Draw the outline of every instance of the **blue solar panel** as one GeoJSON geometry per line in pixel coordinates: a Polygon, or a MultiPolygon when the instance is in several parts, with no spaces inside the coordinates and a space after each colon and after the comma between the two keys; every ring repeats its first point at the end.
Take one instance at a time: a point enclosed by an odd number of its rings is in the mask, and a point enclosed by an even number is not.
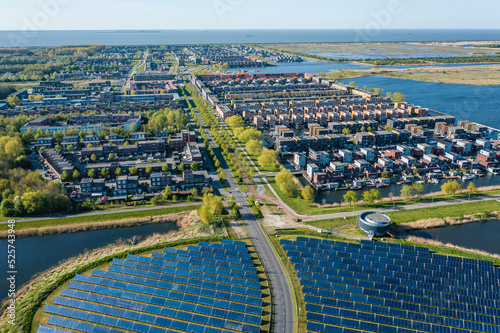
{"type": "Polygon", "coordinates": [[[498,288],[491,288],[500,284],[498,270],[489,263],[432,255],[428,250],[412,246],[405,246],[364,242],[357,244],[298,237],[296,241],[281,241],[298,273],[305,297],[308,314],[308,331],[325,331],[328,325],[318,327],[317,324],[331,324],[346,327],[353,330],[411,332],[419,329],[441,331],[453,328],[459,330],[474,330],[500,331],[500,323],[498,319],[500,294],[498,288]],[[342,319],[341,324],[335,324],[338,318],[342,319]]]}

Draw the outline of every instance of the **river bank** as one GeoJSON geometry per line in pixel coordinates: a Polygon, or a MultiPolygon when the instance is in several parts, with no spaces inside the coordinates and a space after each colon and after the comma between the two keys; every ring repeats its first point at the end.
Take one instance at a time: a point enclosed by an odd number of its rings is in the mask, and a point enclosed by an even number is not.
{"type": "MultiPolygon", "coordinates": [[[[41,227],[30,227],[18,230],[16,230],[16,237],[18,238],[36,236],[41,236],[54,234],[69,233],[84,231],[91,231],[114,228],[139,226],[147,224],[152,224],[174,222],[188,218],[193,218],[191,211],[173,214],[123,219],[117,220],[112,219],[103,221],[78,223],[74,223],[65,225],[48,225],[41,227]]],[[[7,230],[0,231],[0,239],[5,239],[9,234],[7,230]]]]}
{"type": "Polygon", "coordinates": [[[391,230],[396,233],[403,235],[413,231],[444,227],[448,226],[461,225],[471,223],[482,222],[494,219],[500,218],[500,211],[494,211],[489,213],[485,212],[466,215],[459,217],[431,218],[427,219],[418,220],[414,222],[398,224],[391,225],[391,230]]]}

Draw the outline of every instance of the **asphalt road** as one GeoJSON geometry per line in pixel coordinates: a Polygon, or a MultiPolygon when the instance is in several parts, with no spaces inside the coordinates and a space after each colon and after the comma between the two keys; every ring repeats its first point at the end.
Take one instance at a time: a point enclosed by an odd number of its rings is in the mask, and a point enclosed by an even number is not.
{"type": "MultiPolygon", "coordinates": [[[[272,299],[274,304],[273,319],[273,332],[294,333],[294,305],[291,291],[286,274],[267,237],[256,219],[247,202],[247,197],[241,191],[219,150],[216,146],[209,129],[205,131],[217,157],[221,163],[221,167],[225,170],[229,187],[229,192],[234,196],[236,201],[240,208],[240,212],[241,218],[247,229],[256,250],[260,256],[261,262],[268,274],[271,286],[272,299]]],[[[195,110],[198,118],[201,124],[204,124],[203,120],[196,109],[195,110]]],[[[209,127],[203,126],[206,129],[209,127]]]]}

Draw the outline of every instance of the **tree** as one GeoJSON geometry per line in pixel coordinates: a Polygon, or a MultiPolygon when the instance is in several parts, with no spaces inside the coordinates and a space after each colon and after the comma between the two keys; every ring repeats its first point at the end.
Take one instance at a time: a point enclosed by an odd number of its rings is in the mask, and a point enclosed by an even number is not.
{"type": "Polygon", "coordinates": [[[346,128],[344,128],[343,130],[342,128],[342,133],[345,135],[350,135],[351,133],[350,129],[346,128]]]}
{"type": "Polygon", "coordinates": [[[416,182],[412,184],[412,186],[415,191],[415,195],[422,195],[424,192],[424,187],[422,183],[418,183],[416,182]]]}
{"type": "Polygon", "coordinates": [[[469,193],[469,194],[473,194],[478,192],[478,191],[475,185],[471,182],[470,182],[467,187],[467,189],[469,193]]]}
{"type": "Polygon", "coordinates": [[[221,164],[219,160],[217,159],[215,159],[214,166],[217,168],[219,168],[221,164]]]}
{"type": "Polygon", "coordinates": [[[105,179],[109,174],[109,170],[105,168],[102,168],[101,170],[101,174],[105,179]]]}
{"type": "Polygon", "coordinates": [[[137,167],[132,167],[129,169],[129,173],[132,175],[136,175],[138,172],[138,171],[137,167]]]}
{"type": "Polygon", "coordinates": [[[302,189],[301,194],[303,199],[308,201],[311,202],[314,200],[314,191],[311,186],[307,186],[302,189]]]}
{"type": "Polygon", "coordinates": [[[72,175],[72,178],[75,180],[79,179],[80,175],[80,173],[76,170],[75,169],[72,175]]]}
{"type": "Polygon", "coordinates": [[[260,155],[262,151],[263,145],[261,141],[255,140],[252,139],[247,142],[245,146],[247,153],[251,155],[260,155]]]}
{"type": "Polygon", "coordinates": [[[452,195],[462,190],[462,186],[455,180],[451,181],[449,181],[443,184],[441,187],[442,192],[447,196],[452,195]]]}
{"type": "Polygon", "coordinates": [[[240,127],[244,127],[245,123],[245,122],[241,116],[239,116],[235,115],[226,119],[226,123],[233,129],[240,127]]]}
{"type": "Polygon", "coordinates": [[[202,222],[208,225],[210,221],[208,213],[208,209],[207,205],[202,205],[199,211],[199,215],[202,222]]]}
{"type": "Polygon", "coordinates": [[[199,164],[195,161],[190,164],[190,168],[193,170],[198,170],[199,166],[199,164]]]}
{"type": "Polygon", "coordinates": [[[419,172],[417,168],[413,168],[412,171],[415,176],[419,174],[419,172]]]}
{"type": "Polygon", "coordinates": [[[221,181],[225,179],[226,178],[226,174],[224,170],[223,169],[219,167],[217,170],[217,174],[219,178],[221,181]]]}
{"type": "Polygon", "coordinates": [[[398,92],[394,92],[396,93],[392,94],[392,98],[394,101],[395,102],[402,102],[406,101],[407,97],[404,95],[398,92]]]}
{"type": "Polygon", "coordinates": [[[69,177],[69,175],[67,171],[63,171],[63,173],[61,175],[61,179],[62,181],[66,181],[69,177]]]}
{"type": "Polygon", "coordinates": [[[382,197],[379,191],[375,189],[373,189],[369,191],[365,191],[363,194],[363,200],[368,203],[373,203],[373,202],[381,199],[382,197]]]}
{"type": "Polygon", "coordinates": [[[114,153],[110,153],[108,156],[108,160],[113,160],[115,156],[115,154],[114,153]]]}
{"type": "Polygon", "coordinates": [[[90,143],[88,143],[86,147],[88,148],[92,148],[94,146],[90,143]]]}
{"type": "Polygon", "coordinates": [[[118,166],[115,170],[115,174],[118,176],[120,176],[122,173],[122,169],[119,167],[118,166]]]}
{"type": "Polygon", "coordinates": [[[165,195],[167,198],[171,198],[170,197],[172,194],[172,190],[170,186],[168,185],[167,185],[164,190],[165,195]]]}
{"type": "Polygon", "coordinates": [[[294,196],[298,190],[298,186],[297,185],[294,181],[294,177],[289,169],[282,168],[280,172],[276,175],[275,180],[276,183],[282,192],[289,196],[294,196]]]}
{"type": "Polygon", "coordinates": [[[168,164],[164,164],[162,167],[162,171],[165,172],[169,171],[169,167],[168,164]]]}
{"type": "Polygon", "coordinates": [[[263,169],[274,169],[276,165],[277,154],[276,151],[272,150],[267,150],[269,151],[263,151],[258,159],[259,166],[263,169]]]}
{"type": "Polygon", "coordinates": [[[356,192],[352,191],[348,191],[343,197],[344,201],[349,203],[350,204],[356,203],[358,200],[358,194],[356,192]]]}
{"type": "Polygon", "coordinates": [[[16,106],[20,105],[20,101],[18,97],[16,96],[10,96],[5,99],[11,106],[16,106]]]}
{"type": "Polygon", "coordinates": [[[409,185],[404,185],[401,191],[401,196],[407,200],[415,196],[416,195],[416,191],[414,187],[409,185]]]}
{"type": "Polygon", "coordinates": [[[88,177],[93,178],[97,177],[96,176],[96,170],[94,169],[90,169],[88,172],[88,177]]]}
{"type": "Polygon", "coordinates": [[[91,158],[91,160],[95,162],[97,159],[97,158],[96,154],[92,154],[90,158],[91,158]]]}
{"type": "Polygon", "coordinates": [[[389,176],[388,172],[387,171],[383,171],[381,174],[381,177],[384,178],[388,178],[389,176]]]}
{"type": "Polygon", "coordinates": [[[390,125],[386,125],[384,128],[384,130],[390,131],[394,130],[393,126],[390,125]]]}
{"type": "Polygon", "coordinates": [[[74,146],[72,145],[68,145],[66,149],[68,150],[66,151],[74,151],[74,146]]]}
{"type": "Polygon", "coordinates": [[[183,172],[184,170],[184,164],[180,164],[178,168],[177,167],[178,171],[183,172]]]}
{"type": "Polygon", "coordinates": [[[54,149],[59,151],[63,148],[59,145],[57,145],[54,147],[54,149]]]}
{"type": "Polygon", "coordinates": [[[149,165],[147,165],[145,170],[147,174],[151,174],[153,171],[153,167],[149,165]]]}

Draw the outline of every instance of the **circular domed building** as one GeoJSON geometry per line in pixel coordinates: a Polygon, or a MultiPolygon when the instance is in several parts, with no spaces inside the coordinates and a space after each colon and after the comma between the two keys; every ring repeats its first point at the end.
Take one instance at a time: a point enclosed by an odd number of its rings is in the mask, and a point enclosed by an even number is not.
{"type": "Polygon", "coordinates": [[[391,221],[390,217],[384,214],[375,212],[363,212],[359,217],[358,222],[358,226],[360,230],[369,236],[375,236],[379,237],[386,236],[390,225],[391,221]]]}

